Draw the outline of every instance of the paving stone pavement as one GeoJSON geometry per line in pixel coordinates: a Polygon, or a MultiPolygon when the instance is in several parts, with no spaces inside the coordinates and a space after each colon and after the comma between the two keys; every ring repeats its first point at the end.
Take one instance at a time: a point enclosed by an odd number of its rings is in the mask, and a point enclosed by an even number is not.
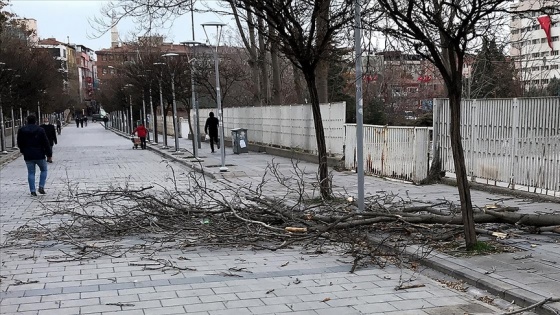
{"type": "MultiPolygon", "coordinates": [[[[106,256],[88,260],[55,262],[66,248],[60,245],[37,248],[31,244],[16,247],[2,247],[0,251],[0,314],[207,314],[429,314],[492,314],[500,312],[499,308],[477,300],[476,295],[450,289],[426,276],[391,266],[382,269],[372,267],[349,274],[348,258],[331,251],[318,255],[299,249],[290,249],[273,252],[215,248],[170,247],[157,252],[157,259],[167,259],[189,270],[166,270],[146,268],[155,253],[139,248],[117,258],[106,256]],[[399,281],[410,279],[426,286],[413,289],[394,291],[399,281]],[[232,277],[232,267],[242,271],[232,277]]],[[[137,187],[151,183],[169,185],[170,170],[162,160],[177,159],[183,163],[171,162],[175,169],[187,171],[195,165],[192,160],[152,145],[149,150],[131,150],[131,141],[102,128],[100,124],[91,124],[84,128],[65,127],[54,149],[54,163],[49,165],[46,196],[30,197],[26,181],[26,170],[22,156],[4,165],[0,172],[0,240],[4,243],[10,231],[15,231],[30,220],[42,221],[43,206],[56,202],[56,196],[67,191],[69,183],[86,190],[126,184],[137,187]]],[[[475,281],[503,282],[512,286],[508,290],[524,289],[536,293],[533,298],[538,300],[542,294],[557,294],[558,287],[545,288],[545,280],[519,283],[512,263],[524,264],[507,256],[497,256],[473,265],[438,254],[433,260],[448,265],[454,264],[464,273],[485,271],[483,264],[491,266],[499,260],[506,267],[475,281]]],[[[228,155],[228,164],[232,164],[229,174],[220,174],[214,166],[219,164],[219,154],[211,155],[204,146],[203,170],[221,184],[242,184],[257,180],[273,157],[261,154],[228,155]]],[[[451,188],[438,184],[427,188],[367,177],[368,192],[389,191],[427,200],[432,194],[454,200],[458,194],[451,188]]],[[[533,260],[538,263],[542,255],[556,254],[548,259],[558,261],[558,244],[541,241],[535,247],[525,244],[534,256],[533,260]]],[[[335,184],[352,194],[355,189],[354,174],[346,172],[335,174],[335,184]]],[[[558,265],[550,263],[549,269],[525,275],[532,280],[550,277],[558,281],[558,265]]],[[[527,203],[528,207],[544,211],[557,211],[556,205],[527,203]]],[[[476,201],[486,203],[496,195],[474,193],[476,201]]],[[[312,163],[300,163],[310,175],[317,168],[312,163]]],[[[291,168],[289,159],[274,158],[285,169],[291,168]]],[[[138,240],[132,237],[128,240],[132,243],[138,240]]]]}

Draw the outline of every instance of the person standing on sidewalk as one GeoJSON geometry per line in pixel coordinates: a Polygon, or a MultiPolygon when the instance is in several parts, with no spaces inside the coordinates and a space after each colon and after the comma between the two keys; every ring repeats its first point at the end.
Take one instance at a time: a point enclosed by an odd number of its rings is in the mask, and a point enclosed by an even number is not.
{"type": "Polygon", "coordinates": [[[50,144],[51,150],[51,152],[54,145],[55,144],[57,144],[57,139],[55,127],[51,124],[50,123],[48,118],[45,118],[43,124],[39,126],[44,129],[50,144]]]}
{"type": "Polygon", "coordinates": [[[35,182],[35,178],[36,166],[39,166],[40,171],[39,188],[39,193],[44,194],[46,193],[44,189],[45,187],[47,176],[47,162],[52,163],[52,151],[45,130],[37,125],[37,118],[33,115],[27,116],[27,124],[18,130],[17,139],[17,144],[21,153],[23,154],[25,162],[27,166],[28,174],[28,182],[30,191],[32,196],[37,196],[35,182]]]}
{"type": "Polygon", "coordinates": [[[106,117],[103,117],[104,126],[107,131],[108,128],[108,123],[109,119],[108,116],[104,116],[106,117]]]}
{"type": "Polygon", "coordinates": [[[219,141],[218,136],[218,131],[219,119],[215,117],[213,112],[210,112],[205,124],[205,133],[209,134],[210,142],[211,152],[214,153],[214,141],[216,144],[218,149],[220,149],[219,141]]]}
{"type": "Polygon", "coordinates": [[[75,120],[77,128],[79,128],[80,123],[81,119],[80,120],[79,116],[75,116],[75,120]]]}
{"type": "Polygon", "coordinates": [[[146,141],[147,129],[142,125],[144,124],[139,124],[133,131],[131,135],[133,135],[136,133],[137,133],[139,138],[140,138],[141,143],[141,147],[142,149],[146,149],[146,141]]]}
{"type": "Polygon", "coordinates": [[[56,123],[56,130],[59,136],[61,133],[61,122],[59,118],[57,118],[56,123]]]}

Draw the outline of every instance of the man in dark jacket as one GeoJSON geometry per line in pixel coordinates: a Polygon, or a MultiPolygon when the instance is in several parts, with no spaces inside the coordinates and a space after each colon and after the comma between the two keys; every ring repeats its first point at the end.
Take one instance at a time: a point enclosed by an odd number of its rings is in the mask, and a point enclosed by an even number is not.
{"type": "Polygon", "coordinates": [[[43,124],[39,126],[44,129],[50,144],[51,150],[51,152],[54,145],[55,144],[57,144],[57,139],[56,130],[54,126],[55,125],[50,124],[48,118],[45,118],[43,124]]]}
{"type": "Polygon", "coordinates": [[[213,112],[210,112],[205,125],[205,133],[209,134],[210,142],[211,152],[214,153],[214,142],[216,142],[217,148],[220,149],[220,147],[218,137],[218,131],[219,119],[215,117],[213,112]]]}
{"type": "Polygon", "coordinates": [[[52,163],[52,152],[50,144],[44,129],[38,126],[36,117],[33,115],[27,116],[27,124],[18,130],[17,139],[17,143],[20,151],[23,155],[28,169],[28,178],[29,188],[32,196],[36,196],[35,176],[36,166],[39,166],[40,172],[39,189],[39,193],[44,194],[46,193],[44,189],[47,177],[47,162],[52,163]]]}

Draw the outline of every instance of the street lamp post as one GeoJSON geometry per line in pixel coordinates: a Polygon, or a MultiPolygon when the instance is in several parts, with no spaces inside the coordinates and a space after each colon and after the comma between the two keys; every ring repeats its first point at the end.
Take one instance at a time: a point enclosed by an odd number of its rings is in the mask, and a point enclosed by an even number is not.
{"type": "MultiPolygon", "coordinates": [[[[191,66],[191,106],[194,110],[194,119],[195,125],[193,129],[193,153],[195,158],[198,158],[198,150],[201,146],[199,132],[200,132],[199,125],[199,110],[198,106],[196,102],[195,83],[194,76],[194,64],[195,58],[190,58],[189,62],[191,66]]],[[[194,48],[202,43],[197,42],[193,40],[194,41],[187,41],[180,43],[186,46],[194,48]]]]}
{"type": "Polygon", "coordinates": [[[219,122],[219,135],[221,159],[221,163],[220,172],[227,172],[228,170],[225,164],[224,132],[224,125],[222,109],[221,98],[220,84],[219,77],[219,67],[218,50],[221,33],[222,29],[226,24],[219,22],[210,22],[201,24],[207,37],[207,40],[210,44],[210,39],[206,31],[206,27],[216,27],[217,37],[215,48],[214,51],[215,74],[216,80],[216,99],[218,112],[219,122]]]}
{"type": "MultiPolygon", "coordinates": [[[[162,114],[162,127],[163,143],[163,147],[161,148],[167,149],[168,147],[167,134],[167,121],[166,117],[165,108],[163,104],[162,79],[163,81],[163,69],[161,69],[160,72],[159,81],[158,79],[159,87],[159,91],[160,103],[162,114]]],[[[165,63],[159,62],[155,62],[154,65],[162,66],[166,64],[165,63]]]]}
{"type": "MultiPolygon", "coordinates": [[[[170,71],[171,78],[172,98],[173,123],[174,131],[175,151],[177,152],[179,151],[178,130],[178,123],[179,123],[177,115],[177,110],[175,94],[175,86],[174,82],[175,76],[175,71],[173,70],[174,71],[170,71]]],[[[178,54],[174,53],[168,53],[161,56],[164,57],[171,57],[178,56],[178,54]]]]}

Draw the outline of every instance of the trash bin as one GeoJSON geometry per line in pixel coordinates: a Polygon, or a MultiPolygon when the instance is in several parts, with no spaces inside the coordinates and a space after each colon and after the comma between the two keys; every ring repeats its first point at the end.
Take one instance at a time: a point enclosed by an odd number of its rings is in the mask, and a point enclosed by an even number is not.
{"type": "Polygon", "coordinates": [[[247,129],[241,128],[236,128],[231,130],[232,134],[232,141],[233,153],[236,154],[244,153],[248,153],[248,146],[247,129]]]}

